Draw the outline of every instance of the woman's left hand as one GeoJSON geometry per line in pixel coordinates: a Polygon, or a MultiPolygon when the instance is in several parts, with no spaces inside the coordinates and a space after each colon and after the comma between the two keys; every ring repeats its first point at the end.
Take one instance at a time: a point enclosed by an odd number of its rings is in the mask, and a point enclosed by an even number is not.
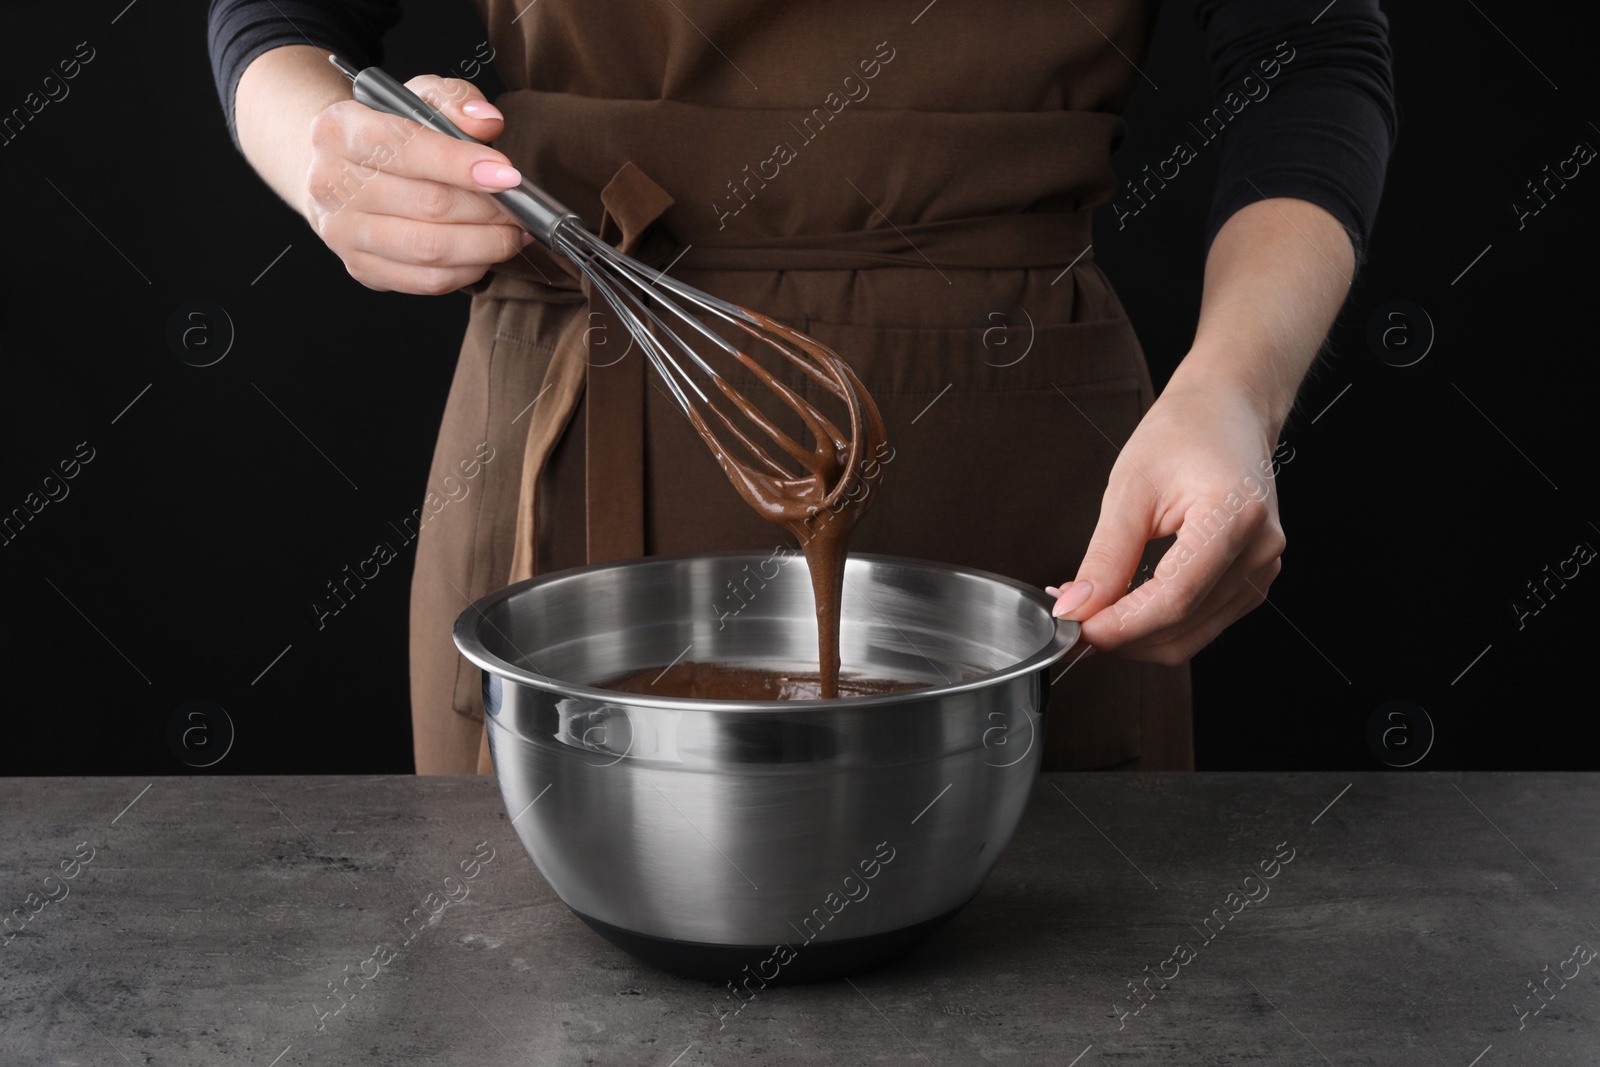
{"type": "Polygon", "coordinates": [[[1094,649],[1169,665],[1182,664],[1239,618],[1261,604],[1280,570],[1285,543],[1273,486],[1277,430],[1238,388],[1213,385],[1182,387],[1174,381],[1149,410],[1124,446],[1110,473],[1098,523],[1073,582],[1056,591],[1055,615],[1081,621],[1083,640],[1094,649]],[[1146,581],[1129,591],[1147,542],[1176,532],[1177,538],[1146,581]]]}

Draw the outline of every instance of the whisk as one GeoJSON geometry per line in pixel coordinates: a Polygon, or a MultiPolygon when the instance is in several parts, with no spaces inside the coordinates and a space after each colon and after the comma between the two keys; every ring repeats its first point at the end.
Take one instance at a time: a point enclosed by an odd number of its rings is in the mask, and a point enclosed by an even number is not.
{"type": "MultiPolygon", "coordinates": [[[[876,406],[850,367],[827,347],[800,332],[666,276],[611,247],[585,226],[580,217],[525,177],[519,187],[493,194],[536,240],[571,261],[636,340],[678,404],[742,496],[768,519],[785,524],[809,541],[808,524],[824,509],[861,511],[860,468],[884,443],[884,426],[876,406]],[[751,356],[703,322],[695,310],[788,362],[845,406],[848,424],[843,430],[751,356]],[[813,440],[810,448],[795,440],[712,367],[702,351],[731,358],[772,391],[797,416],[813,440]],[[745,421],[715,405],[688,368],[697,369],[745,421]],[[760,442],[762,434],[804,472],[797,474],[760,442]],[[719,430],[737,442],[750,459],[730,455],[718,435],[719,430]]],[[[475,140],[377,66],[357,69],[335,55],[329,60],[352,80],[354,97],[368,107],[415,121],[428,128],[462,140],[475,140]]]]}

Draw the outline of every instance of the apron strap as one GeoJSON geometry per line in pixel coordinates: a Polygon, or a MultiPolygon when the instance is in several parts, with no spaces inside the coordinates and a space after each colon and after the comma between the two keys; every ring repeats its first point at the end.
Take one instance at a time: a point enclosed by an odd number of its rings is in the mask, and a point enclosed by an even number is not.
{"type": "MultiPolygon", "coordinates": [[[[571,320],[558,338],[532,414],[524,454],[510,582],[525,580],[537,572],[539,480],[557,443],[563,436],[587,388],[588,392],[585,427],[586,531],[587,558],[590,564],[644,555],[644,438],[641,414],[644,408],[645,356],[586,281],[582,285],[587,311],[571,320]],[[613,360],[610,351],[623,353],[613,360]]],[[[600,193],[604,211],[598,236],[626,254],[634,254],[645,232],[675,201],[657,184],[630,162],[621,167],[600,193]]]]}
{"type": "MultiPolygon", "coordinates": [[[[644,495],[645,487],[644,411],[647,361],[643,350],[602,300],[598,308],[592,294],[584,334],[588,384],[585,436],[586,476],[585,484],[587,560],[591,564],[645,555],[644,495]]],[[[674,204],[672,197],[630,162],[624,165],[601,192],[605,211],[599,235],[628,255],[636,252],[645,230],[674,204]]]]}

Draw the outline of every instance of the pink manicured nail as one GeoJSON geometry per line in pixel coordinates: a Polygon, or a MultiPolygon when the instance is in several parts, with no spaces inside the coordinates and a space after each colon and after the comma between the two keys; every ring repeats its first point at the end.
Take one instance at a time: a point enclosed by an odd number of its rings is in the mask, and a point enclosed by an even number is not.
{"type": "Polygon", "coordinates": [[[499,189],[511,188],[520,184],[522,177],[517,169],[487,160],[474,165],[471,172],[474,181],[485,187],[499,189]]]}
{"type": "Polygon", "coordinates": [[[472,117],[487,119],[503,119],[503,114],[493,105],[485,101],[475,101],[461,104],[462,113],[472,117]]]}
{"type": "Polygon", "coordinates": [[[1061,591],[1058,587],[1050,586],[1045,586],[1045,592],[1050,596],[1059,598],[1061,591]]]}
{"type": "Polygon", "coordinates": [[[1060,618],[1071,612],[1080,606],[1089,598],[1093,591],[1093,586],[1091,582],[1080,580],[1067,585],[1060,590],[1057,602],[1052,609],[1052,616],[1060,618]]]}

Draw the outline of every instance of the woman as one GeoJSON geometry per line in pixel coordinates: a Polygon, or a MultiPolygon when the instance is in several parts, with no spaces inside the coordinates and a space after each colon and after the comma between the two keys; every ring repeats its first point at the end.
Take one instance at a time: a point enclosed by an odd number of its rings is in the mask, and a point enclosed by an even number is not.
{"type": "Polygon", "coordinates": [[[740,501],[680,415],[588,305],[570,269],[529,240],[489,195],[529,176],[629,250],[696,286],[799,327],[846,356],[880,405],[894,450],[888,483],[851,547],[977,566],[1050,587],[1058,616],[1082,621],[1085,647],[1107,653],[1071,663],[1045,751],[1046,768],[1192,768],[1187,658],[1264,599],[1285,546],[1270,480],[1274,448],[1298,387],[1344,298],[1379,195],[1394,123],[1385,20],[1373,0],[1203,0],[1196,13],[1207,32],[1220,99],[1187,140],[1119,187],[1109,162],[1155,21],[1155,0],[1025,0],[996,8],[964,0],[896,5],[824,0],[802,3],[476,0],[506,93],[491,104],[468,82],[421,76],[408,83],[487,147],[453,140],[356,105],[327,52],[366,66],[398,12],[379,0],[213,0],[211,39],[219,86],[242,152],[366,286],[415,293],[473,292],[472,314],[434,458],[432,484],[476,461],[480,491],[423,528],[412,591],[413,727],[419,773],[489,771],[476,671],[455,654],[448,626],[467,601],[529,574],[640,554],[772,547],[781,539],[740,501]],[[1090,249],[1089,210],[1107,203],[1124,219],[1217,137],[1221,163],[1196,340],[1158,401],[1132,329],[1090,249]],[[1143,560],[1152,577],[1130,590],[1143,560]]]}

